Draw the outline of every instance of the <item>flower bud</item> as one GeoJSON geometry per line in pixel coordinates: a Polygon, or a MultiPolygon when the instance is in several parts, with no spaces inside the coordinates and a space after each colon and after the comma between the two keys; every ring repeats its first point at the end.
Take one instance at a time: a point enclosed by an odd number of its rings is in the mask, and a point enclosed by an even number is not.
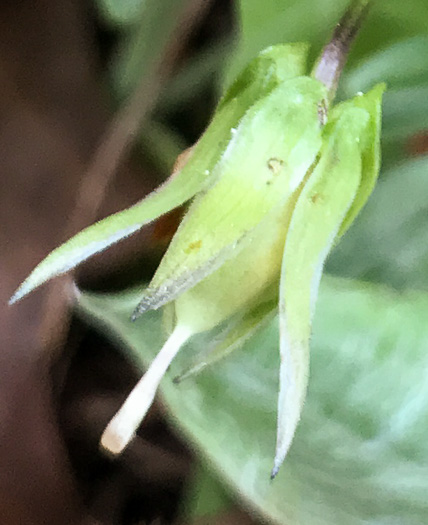
{"type": "MultiPolygon", "coordinates": [[[[349,226],[370,194],[379,169],[379,145],[380,103],[383,87],[377,87],[365,96],[359,96],[332,109],[327,123],[322,127],[318,115],[319,107],[323,102],[323,87],[309,77],[300,77],[275,90],[259,104],[255,104],[242,120],[217,167],[216,183],[194,200],[136,311],[136,315],[172,302],[175,310],[175,329],[190,336],[229,321],[229,330],[213,353],[218,357],[227,353],[248,337],[272,312],[279,297],[280,349],[281,356],[277,448],[272,476],[276,474],[287,453],[299,420],[306,392],[309,366],[309,345],[312,317],[323,266],[330,249],[349,226]],[[261,137],[253,149],[248,147],[256,136],[261,137]],[[255,129],[265,131],[256,135],[255,129]]],[[[143,398],[151,397],[144,388],[145,378],[156,372],[156,367],[149,370],[139,386],[143,398]]],[[[206,362],[194,363],[193,372],[202,370],[206,362]]],[[[111,427],[104,436],[115,435],[115,428],[111,427]]],[[[179,340],[174,355],[184,340],[179,340]]]]}
{"type": "Polygon", "coordinates": [[[272,475],[276,474],[287,453],[299,420],[306,392],[309,366],[309,345],[312,318],[323,266],[329,251],[350,225],[371,193],[379,171],[380,110],[383,85],[332,108],[327,108],[331,93],[319,80],[304,74],[306,47],[298,44],[275,46],[267,50],[251,63],[222,99],[211,124],[193,149],[186,162],[166,183],[140,203],[85,230],[56,250],[36,268],[13,297],[15,301],[46,280],[63,272],[188,200],[193,199],[156,272],[134,313],[134,319],[148,310],[168,306],[174,312],[174,327],[164,346],[102,436],[102,447],[117,454],[127,445],[154,399],[157,387],[174,356],[192,335],[219,327],[223,327],[223,337],[210,353],[198,359],[184,375],[190,375],[239,346],[279,308],[280,356],[277,447],[272,475]]]}

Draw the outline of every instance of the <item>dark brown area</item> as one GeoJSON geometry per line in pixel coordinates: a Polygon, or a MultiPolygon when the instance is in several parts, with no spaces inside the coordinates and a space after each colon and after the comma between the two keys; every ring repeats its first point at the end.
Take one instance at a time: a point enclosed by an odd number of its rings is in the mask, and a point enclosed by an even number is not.
{"type": "MultiPolygon", "coordinates": [[[[113,116],[114,102],[110,99],[103,77],[116,36],[99,25],[93,3],[81,0],[24,0],[20,2],[5,1],[0,4],[0,166],[1,179],[0,206],[0,280],[1,302],[0,330],[1,340],[0,367],[0,513],[2,525],[177,523],[181,499],[193,464],[190,451],[165,423],[160,408],[155,405],[138,438],[119,460],[113,461],[99,454],[97,442],[101,431],[137,378],[137,373],[122,355],[105,340],[74,319],[69,330],[64,290],[58,283],[53,294],[47,285],[12,308],[5,304],[18,284],[45,255],[63,240],[71,216],[76,213],[76,199],[83,176],[113,116]],[[47,327],[55,326],[61,333],[53,350],[40,342],[40,326],[47,312],[49,316],[47,327]],[[58,311],[45,303],[48,293],[58,302],[58,311]]],[[[152,272],[177,217],[173,215],[154,231],[149,229],[105,255],[96,257],[79,272],[80,283],[99,288],[123,286],[152,272]]],[[[117,171],[97,216],[101,217],[132,204],[150,190],[159,176],[128,158],[117,171]]],[[[180,60],[230,26],[230,3],[214,2],[210,12],[206,12],[185,49],[180,50],[180,60]]],[[[213,110],[205,104],[210,97],[204,96],[193,108],[198,110],[197,126],[187,133],[192,137],[213,110]]],[[[236,511],[208,523],[250,523],[247,514],[236,511]]],[[[49,339],[49,330],[42,335],[49,339]]]]}

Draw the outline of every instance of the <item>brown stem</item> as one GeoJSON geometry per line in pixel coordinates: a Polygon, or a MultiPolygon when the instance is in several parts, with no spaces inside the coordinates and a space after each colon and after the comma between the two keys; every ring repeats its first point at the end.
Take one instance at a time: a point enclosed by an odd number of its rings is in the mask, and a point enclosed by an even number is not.
{"type": "Polygon", "coordinates": [[[322,82],[329,89],[329,102],[333,101],[338,85],[339,79],[346,62],[350,48],[358,32],[367,13],[371,0],[354,0],[334,30],[331,40],[327,43],[313,69],[313,77],[322,82]]]}

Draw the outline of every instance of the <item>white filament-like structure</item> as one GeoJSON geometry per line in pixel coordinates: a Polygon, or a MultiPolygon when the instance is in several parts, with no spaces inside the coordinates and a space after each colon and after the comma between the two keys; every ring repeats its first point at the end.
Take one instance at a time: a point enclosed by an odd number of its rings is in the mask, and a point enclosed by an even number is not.
{"type": "Polygon", "coordinates": [[[134,437],[137,429],[141,423],[153,402],[159,384],[170,364],[180,349],[192,334],[191,330],[185,326],[177,326],[153,361],[150,367],[131,392],[119,410],[112,419],[104,431],[100,441],[101,445],[105,450],[114,455],[120,454],[126,447],[134,437]]]}

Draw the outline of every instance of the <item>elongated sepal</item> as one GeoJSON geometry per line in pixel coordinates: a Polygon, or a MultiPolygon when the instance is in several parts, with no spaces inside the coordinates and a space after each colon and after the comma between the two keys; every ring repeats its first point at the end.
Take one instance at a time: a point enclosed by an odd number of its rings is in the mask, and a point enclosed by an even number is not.
{"type": "Polygon", "coordinates": [[[131,235],[153,220],[184,203],[213,182],[213,170],[233,137],[232,132],[250,108],[286,79],[293,78],[304,73],[308,48],[305,44],[289,44],[275,46],[266,50],[248,66],[228,91],[222,100],[209,127],[193,149],[192,155],[184,167],[180,167],[166,183],[140,202],[130,208],[106,218],[85,229],[53,251],[38,265],[10,299],[10,304],[14,303],[51,278],[69,271],[95,254],[104,250],[115,243],[131,235]]]}
{"type": "Polygon", "coordinates": [[[230,257],[235,256],[247,237],[275,207],[285,206],[300,184],[317,155],[321,144],[321,127],[318,113],[319,107],[326,95],[326,89],[318,82],[308,77],[299,77],[283,83],[248,111],[235,131],[234,135],[214,172],[216,182],[209,190],[195,199],[180,226],[137,310],[138,315],[149,309],[155,309],[172,300],[212,273],[230,257]],[[249,148],[247,144],[255,144],[255,148],[249,148]]]}
{"type": "Polygon", "coordinates": [[[360,146],[362,162],[362,175],[359,187],[354,200],[340,228],[336,241],[347,231],[370,196],[378,179],[381,161],[381,147],[380,143],[381,129],[381,121],[382,97],[385,90],[385,84],[378,84],[367,93],[358,95],[352,99],[337,106],[332,110],[332,118],[337,118],[345,107],[354,107],[366,110],[369,116],[369,122],[364,132],[360,138],[360,146]]]}
{"type": "Polygon", "coordinates": [[[11,305],[48,280],[56,276],[67,272],[92,256],[134,233],[150,222],[190,199],[199,191],[208,180],[208,176],[200,172],[191,172],[191,166],[180,171],[154,192],[137,204],[123,211],[110,216],[85,229],[51,252],[33,271],[17,290],[10,300],[11,305]]]}
{"type": "Polygon", "coordinates": [[[280,388],[278,404],[278,423],[276,452],[272,476],[275,476],[286,455],[292,441],[300,416],[306,394],[309,365],[309,344],[311,329],[311,322],[323,266],[342,223],[354,199],[361,181],[362,165],[360,143],[361,137],[367,126],[369,118],[368,112],[361,108],[349,107],[342,111],[339,119],[326,126],[320,160],[304,186],[295,206],[285,244],[281,279],[279,312],[280,318],[280,388]]]}
{"type": "Polygon", "coordinates": [[[190,366],[174,379],[174,382],[178,383],[190,377],[197,375],[208,367],[226,357],[239,348],[267,323],[273,318],[277,311],[277,299],[260,303],[254,308],[246,312],[228,328],[225,333],[219,336],[218,341],[204,353],[198,354],[190,366]]]}

